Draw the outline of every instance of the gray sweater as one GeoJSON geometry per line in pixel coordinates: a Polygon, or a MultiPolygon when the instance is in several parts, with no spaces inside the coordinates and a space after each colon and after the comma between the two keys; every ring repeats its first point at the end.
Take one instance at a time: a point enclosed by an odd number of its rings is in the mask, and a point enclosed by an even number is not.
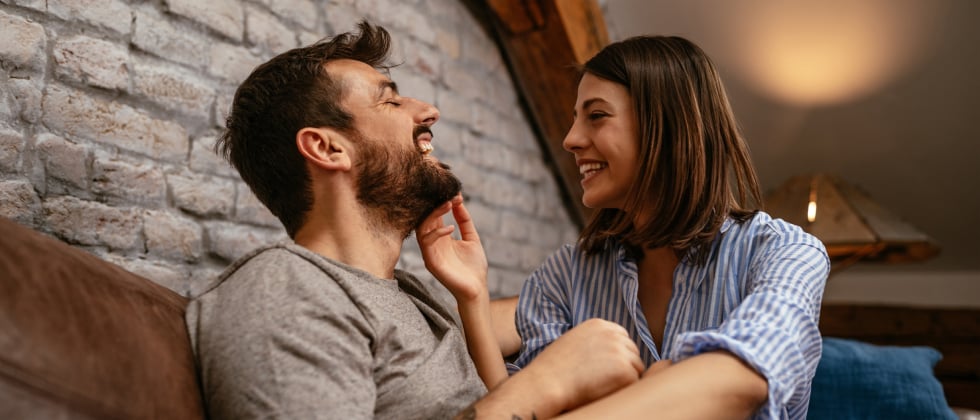
{"type": "Polygon", "coordinates": [[[200,374],[208,412],[212,419],[276,418],[331,419],[448,419],[487,392],[468,355],[464,338],[451,313],[428,292],[421,283],[406,272],[396,271],[396,281],[380,279],[358,269],[327,259],[292,243],[283,243],[253,252],[234,263],[212,287],[191,301],[185,315],[200,374]]]}

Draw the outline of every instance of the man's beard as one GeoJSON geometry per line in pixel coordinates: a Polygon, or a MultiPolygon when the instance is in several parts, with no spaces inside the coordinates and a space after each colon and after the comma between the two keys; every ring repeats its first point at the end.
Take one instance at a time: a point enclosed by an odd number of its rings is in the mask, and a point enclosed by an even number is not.
{"type": "Polygon", "coordinates": [[[357,175],[357,200],[370,212],[369,216],[373,224],[382,230],[393,229],[397,231],[405,238],[437,207],[453,198],[461,191],[461,183],[449,170],[449,166],[441,163],[437,164],[425,160],[423,155],[414,148],[410,150],[386,148],[384,141],[369,139],[359,134],[356,135],[359,152],[355,166],[357,175]]]}

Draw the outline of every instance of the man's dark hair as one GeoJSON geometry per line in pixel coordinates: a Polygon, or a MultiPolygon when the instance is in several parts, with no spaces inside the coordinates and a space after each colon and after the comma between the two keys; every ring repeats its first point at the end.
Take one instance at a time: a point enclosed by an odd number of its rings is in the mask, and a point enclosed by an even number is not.
{"type": "Polygon", "coordinates": [[[390,36],[384,28],[361,21],[358,34],[347,32],[305,47],[290,50],[257,67],[237,89],[224,132],[215,146],[216,151],[230,161],[259,200],[281,221],[290,237],[295,237],[312,205],[311,183],[305,162],[296,145],[296,132],[307,127],[329,127],[342,131],[350,131],[353,125],[353,117],[339,105],[343,94],[341,85],[327,74],[324,64],[331,60],[352,59],[385,70],[390,47],[390,36]]]}

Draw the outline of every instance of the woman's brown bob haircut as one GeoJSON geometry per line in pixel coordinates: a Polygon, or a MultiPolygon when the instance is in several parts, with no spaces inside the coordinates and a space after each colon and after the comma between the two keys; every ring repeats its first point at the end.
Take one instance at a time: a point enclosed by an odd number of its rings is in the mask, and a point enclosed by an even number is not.
{"type": "Polygon", "coordinates": [[[379,69],[385,69],[390,47],[390,36],[384,29],[361,21],[358,34],[345,33],[309,46],[290,50],[257,67],[237,89],[224,132],[215,146],[216,151],[230,161],[260,201],[280,220],[292,238],[302,226],[307,212],[312,206],[311,182],[305,160],[297,149],[295,137],[298,131],[306,127],[330,127],[344,132],[353,129],[353,117],[339,105],[342,95],[341,86],[327,74],[324,66],[329,60],[350,59],[360,61],[379,69]]]}
{"type": "Polygon", "coordinates": [[[642,36],[627,39],[607,46],[584,65],[583,72],[623,85],[630,93],[637,115],[639,138],[639,171],[625,201],[623,209],[599,209],[581,233],[580,242],[585,252],[596,253],[607,249],[610,239],[619,239],[638,257],[640,250],[669,246],[699,264],[707,260],[711,243],[728,216],[741,223],[757,212],[762,202],[757,177],[746,145],[738,129],[722,83],[712,62],[698,46],[680,37],[642,36]]]}

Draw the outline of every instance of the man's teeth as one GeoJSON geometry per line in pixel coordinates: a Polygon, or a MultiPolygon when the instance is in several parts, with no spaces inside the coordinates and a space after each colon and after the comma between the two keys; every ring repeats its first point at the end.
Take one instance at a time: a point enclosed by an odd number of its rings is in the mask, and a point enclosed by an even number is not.
{"type": "Polygon", "coordinates": [[[607,166],[602,163],[587,163],[579,166],[580,174],[584,175],[589,172],[599,170],[607,166]]]}
{"type": "Polygon", "coordinates": [[[434,149],[434,147],[430,144],[432,143],[421,143],[417,146],[423,155],[427,155],[431,153],[434,149]]]}

